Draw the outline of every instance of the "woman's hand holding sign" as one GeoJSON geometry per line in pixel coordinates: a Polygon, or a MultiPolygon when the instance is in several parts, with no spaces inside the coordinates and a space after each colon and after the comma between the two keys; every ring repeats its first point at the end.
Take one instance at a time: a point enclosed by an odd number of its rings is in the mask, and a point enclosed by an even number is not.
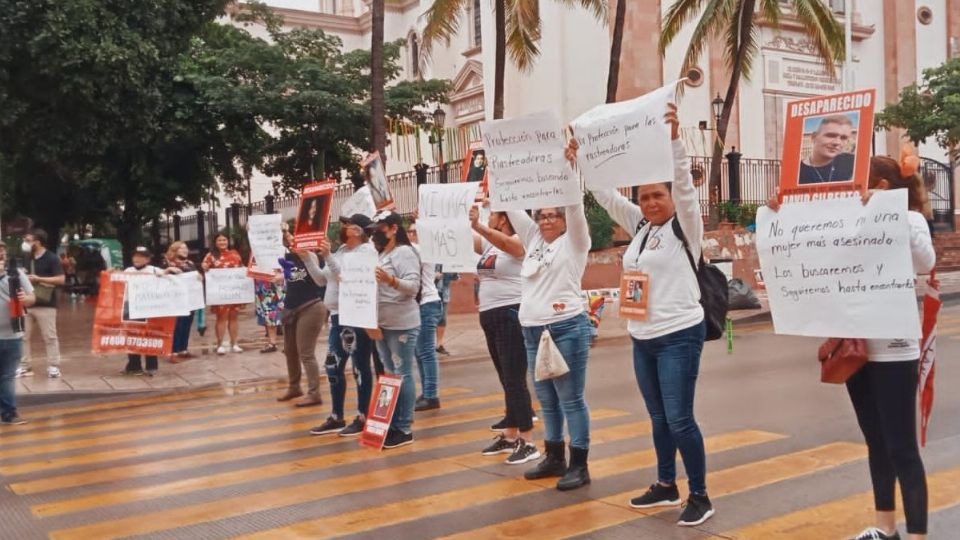
{"type": "Polygon", "coordinates": [[[376,269],[376,277],[377,281],[381,283],[385,283],[391,287],[398,288],[399,282],[397,278],[393,275],[387,272],[381,267],[378,266],[376,269]]]}

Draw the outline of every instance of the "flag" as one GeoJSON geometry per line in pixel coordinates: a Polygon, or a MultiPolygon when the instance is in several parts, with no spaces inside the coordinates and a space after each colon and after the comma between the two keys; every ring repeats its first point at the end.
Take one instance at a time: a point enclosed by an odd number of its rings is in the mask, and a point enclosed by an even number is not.
{"type": "Polygon", "coordinates": [[[920,397],[920,419],[921,445],[925,447],[927,427],[932,410],[934,395],[935,362],[936,356],[937,319],[942,303],[940,299],[939,282],[932,270],[927,281],[927,288],[923,303],[921,354],[919,364],[918,386],[920,397]]]}

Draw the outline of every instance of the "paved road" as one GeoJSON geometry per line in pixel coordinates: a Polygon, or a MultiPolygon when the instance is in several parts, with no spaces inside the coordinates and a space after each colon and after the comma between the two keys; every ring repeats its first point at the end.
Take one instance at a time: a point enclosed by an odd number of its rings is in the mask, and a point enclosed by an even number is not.
{"type": "MultiPolygon", "coordinates": [[[[35,421],[28,426],[0,429],[0,538],[224,538],[258,533],[261,538],[512,538],[841,538],[859,531],[869,521],[871,504],[864,449],[844,389],[819,383],[814,353],[818,340],[772,336],[768,325],[759,324],[739,329],[734,354],[727,355],[724,343],[709,343],[702,367],[697,410],[708,444],[708,487],[718,510],[716,517],[697,530],[675,528],[676,509],[649,515],[626,508],[626,500],[653,480],[654,458],[645,414],[633,378],[628,341],[608,340],[592,354],[587,394],[593,413],[592,486],[570,493],[558,493],[549,482],[531,483],[518,478],[523,470],[478,455],[503,407],[492,368],[486,361],[443,366],[444,409],[417,415],[415,445],[379,454],[333,436],[311,438],[305,433],[328,410],[299,410],[274,402],[275,384],[230,386],[187,393],[115,398],[109,401],[24,410],[35,421]]],[[[960,394],[959,342],[960,308],[948,308],[943,315],[937,402],[925,457],[931,489],[931,538],[956,538],[960,523],[960,394]]]]}

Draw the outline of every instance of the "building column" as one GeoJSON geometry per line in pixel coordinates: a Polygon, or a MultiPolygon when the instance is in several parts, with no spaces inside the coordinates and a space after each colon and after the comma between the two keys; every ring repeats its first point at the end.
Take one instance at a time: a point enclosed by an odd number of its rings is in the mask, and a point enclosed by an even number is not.
{"type": "MultiPolygon", "coordinates": [[[[661,0],[629,0],[625,17],[623,44],[621,54],[617,100],[622,101],[640,96],[663,86],[663,61],[657,51],[661,22],[661,0]]],[[[612,36],[617,1],[628,0],[611,0],[608,7],[610,32],[612,36]]]]}
{"type": "MultiPolygon", "coordinates": [[[[916,2],[905,2],[901,0],[883,0],[885,78],[884,82],[885,100],[886,104],[897,103],[901,89],[917,81],[916,50],[916,2]]],[[[886,135],[887,154],[898,155],[900,146],[902,130],[896,129],[889,131],[886,135]]]]}

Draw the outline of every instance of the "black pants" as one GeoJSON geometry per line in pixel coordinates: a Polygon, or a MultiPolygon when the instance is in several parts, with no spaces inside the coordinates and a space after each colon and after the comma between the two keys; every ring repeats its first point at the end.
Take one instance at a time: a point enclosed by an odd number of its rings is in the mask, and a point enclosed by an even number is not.
{"type": "MultiPolygon", "coordinates": [[[[126,367],[126,371],[141,371],[142,367],[141,361],[142,355],[128,354],[128,363],[126,367]]],[[[146,366],[145,370],[150,370],[154,371],[158,370],[158,356],[145,356],[146,366]]]]}
{"type": "Polygon", "coordinates": [[[516,428],[525,433],[533,428],[531,399],[527,383],[527,359],[522,330],[518,317],[519,305],[512,305],[484,311],[480,313],[480,323],[486,338],[488,349],[504,391],[506,407],[506,428],[516,428]]]}
{"type": "Polygon", "coordinates": [[[918,378],[918,360],[889,362],[869,362],[847,381],[847,387],[862,431],[868,447],[869,465],[873,487],[876,511],[895,511],[895,484],[899,479],[901,489],[908,534],[926,534],[928,497],[924,467],[920,456],[916,432],[916,401],[918,378]]]}

